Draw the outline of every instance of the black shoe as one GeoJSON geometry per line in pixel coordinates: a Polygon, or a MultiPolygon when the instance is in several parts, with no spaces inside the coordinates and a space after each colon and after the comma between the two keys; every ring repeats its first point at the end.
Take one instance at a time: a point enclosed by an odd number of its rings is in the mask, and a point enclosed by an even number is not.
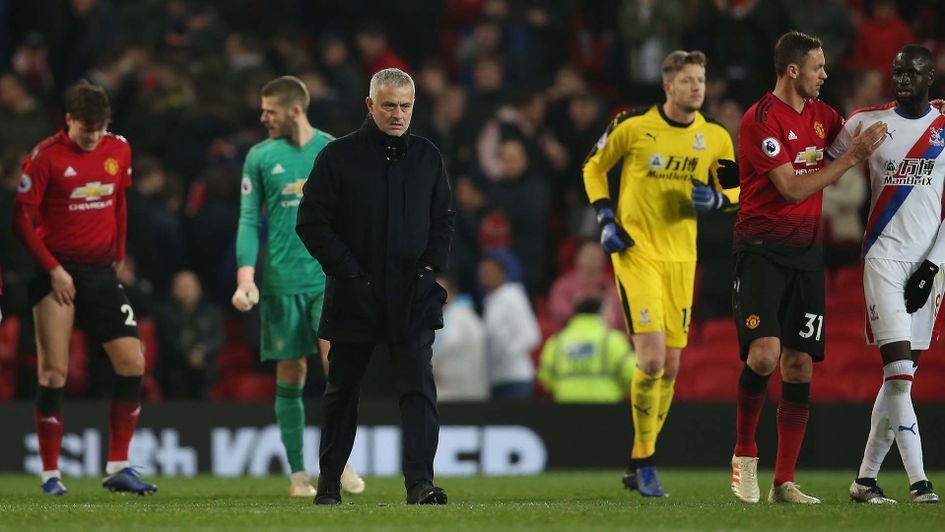
{"type": "Polygon", "coordinates": [[[408,490],[406,500],[407,504],[447,504],[447,495],[444,490],[428,482],[421,482],[416,484],[408,490]]]}
{"type": "Polygon", "coordinates": [[[622,479],[623,486],[627,489],[631,491],[637,490],[638,488],[636,469],[629,469],[624,472],[622,479]]]}
{"type": "Polygon", "coordinates": [[[313,501],[315,505],[339,505],[342,503],[340,493],[324,493],[318,492],[313,501]]]}

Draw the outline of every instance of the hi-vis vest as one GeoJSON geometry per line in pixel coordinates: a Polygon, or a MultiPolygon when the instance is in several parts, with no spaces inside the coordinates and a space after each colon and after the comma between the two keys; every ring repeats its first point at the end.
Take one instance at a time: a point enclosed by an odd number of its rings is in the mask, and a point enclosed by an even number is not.
{"type": "Polygon", "coordinates": [[[551,392],[556,402],[574,402],[593,403],[618,402],[625,398],[629,390],[636,358],[624,334],[609,328],[599,316],[592,314],[579,314],[572,318],[560,332],[548,339],[542,351],[538,374],[539,382],[551,392]]]}

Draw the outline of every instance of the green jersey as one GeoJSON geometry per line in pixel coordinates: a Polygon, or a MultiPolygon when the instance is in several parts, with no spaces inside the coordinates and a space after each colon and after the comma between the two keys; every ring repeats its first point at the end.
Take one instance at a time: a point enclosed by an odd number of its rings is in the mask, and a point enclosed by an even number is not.
{"type": "Polygon", "coordinates": [[[268,222],[267,227],[268,252],[266,256],[264,280],[261,290],[262,294],[283,295],[323,292],[325,284],[325,276],[320,264],[310,255],[295,231],[298,209],[303,193],[303,186],[310,173],[317,155],[335,137],[316,129],[313,137],[305,146],[297,147],[285,139],[268,139],[252,147],[246,157],[241,185],[241,202],[236,251],[238,267],[256,265],[259,248],[259,236],[262,208],[264,204],[268,222]]]}

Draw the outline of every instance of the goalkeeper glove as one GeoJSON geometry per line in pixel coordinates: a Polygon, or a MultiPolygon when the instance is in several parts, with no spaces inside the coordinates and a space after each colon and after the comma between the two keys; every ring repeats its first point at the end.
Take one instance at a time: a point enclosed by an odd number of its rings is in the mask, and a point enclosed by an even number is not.
{"type": "Polygon", "coordinates": [[[728,203],[727,199],[724,194],[720,191],[695,179],[691,179],[693,186],[691,196],[692,205],[697,212],[704,213],[724,208],[728,203]]]}
{"type": "Polygon", "coordinates": [[[740,187],[740,181],[739,168],[736,162],[732,160],[721,159],[718,161],[719,165],[716,172],[720,186],[724,189],[730,189],[740,187]]]}
{"type": "Polygon", "coordinates": [[[626,231],[619,225],[615,221],[613,210],[608,206],[607,202],[603,200],[595,203],[597,211],[597,220],[601,230],[601,243],[604,250],[609,253],[613,253],[620,252],[636,244],[626,231]]]}
{"type": "Polygon", "coordinates": [[[905,288],[905,300],[907,313],[913,313],[924,306],[930,295],[933,283],[933,279],[939,270],[939,267],[926,259],[910,277],[905,288]]]}

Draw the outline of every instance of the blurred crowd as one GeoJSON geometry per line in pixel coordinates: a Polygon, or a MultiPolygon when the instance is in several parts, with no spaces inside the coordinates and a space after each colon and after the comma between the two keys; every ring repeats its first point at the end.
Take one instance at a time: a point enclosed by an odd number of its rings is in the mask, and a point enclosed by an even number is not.
{"type": "MultiPolygon", "coordinates": [[[[742,112],[773,86],[772,47],[778,36],[793,28],[823,39],[829,77],[822,98],[843,113],[889,100],[892,55],[905,43],[920,42],[935,52],[938,72],[945,73],[945,3],[934,0],[419,0],[397,2],[324,0],[109,0],[0,1],[0,214],[9,221],[23,158],[31,147],[63,125],[61,98],[65,87],[83,77],[106,88],[113,106],[111,130],[130,139],[135,174],[129,196],[128,264],[121,275],[139,316],[157,323],[159,384],[165,397],[206,396],[214,382],[216,355],[234,345],[255,349],[258,316],[238,317],[226,303],[233,289],[241,165],[248,149],[266,135],[259,123],[259,88],[276,75],[293,74],[304,80],[311,94],[310,121],[336,137],[356,129],[364,119],[369,75],[384,67],[398,67],[412,74],[418,87],[411,132],[431,139],[441,150],[450,172],[457,218],[449,276],[453,305],[466,305],[466,318],[479,320],[482,337],[466,355],[484,377],[470,397],[530,395],[537,372],[533,364],[543,339],[565,326],[581,302],[597,299],[600,319],[619,330],[623,326],[607,260],[596,243],[597,229],[584,194],[581,168],[585,156],[617,111],[663,101],[659,65],[665,54],[676,49],[701,49],[709,58],[705,112],[723,123],[736,141],[742,112]],[[512,317],[501,300],[523,303],[512,317]]],[[[866,176],[856,169],[824,194],[825,231],[830,267],[856,262],[868,191],[866,176]]],[[[699,221],[700,278],[696,320],[729,314],[731,214],[714,214],[699,221]]],[[[0,256],[4,278],[3,313],[21,321],[18,352],[28,355],[34,348],[25,286],[36,268],[6,222],[0,224],[0,256]]],[[[23,377],[16,394],[27,398],[32,389],[23,377]]],[[[931,94],[943,97],[943,74],[931,94]]]]}

